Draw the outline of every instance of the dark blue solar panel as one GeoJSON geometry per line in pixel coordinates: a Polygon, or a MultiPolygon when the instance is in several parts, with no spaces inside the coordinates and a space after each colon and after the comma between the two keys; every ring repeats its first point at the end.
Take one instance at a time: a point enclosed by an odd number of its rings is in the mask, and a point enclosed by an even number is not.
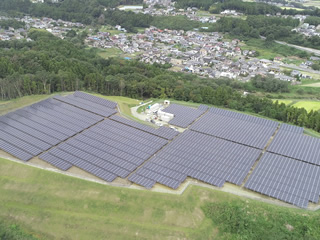
{"type": "Polygon", "coordinates": [[[103,118],[91,113],[78,109],[67,104],[50,99],[48,99],[16,111],[12,112],[0,117],[0,138],[8,144],[3,143],[1,149],[25,161],[30,159],[30,156],[35,156],[55,145],[67,139],[100,121],[103,118]]]}
{"type": "Polygon", "coordinates": [[[316,203],[319,201],[320,189],[320,184],[319,180],[320,176],[320,167],[282,156],[270,153],[265,153],[259,162],[252,174],[249,178],[245,185],[245,187],[252,190],[278,199],[295,205],[304,208],[308,207],[308,202],[311,201],[316,203]]]}
{"type": "Polygon", "coordinates": [[[165,112],[169,113],[174,114],[174,118],[170,121],[168,122],[171,124],[180,127],[185,128],[187,127],[203,114],[206,110],[196,109],[188,107],[181,105],[175,104],[171,104],[171,105],[163,110],[165,112]]]}
{"type": "Polygon", "coordinates": [[[119,116],[118,115],[114,115],[109,118],[116,121],[127,125],[138,129],[152,134],[169,140],[173,139],[177,134],[178,136],[178,132],[171,129],[167,127],[160,127],[159,129],[155,129],[151,127],[135,122],[119,116]]]}
{"type": "Polygon", "coordinates": [[[98,97],[82,92],[78,91],[77,90],[74,94],[75,97],[82,98],[86,100],[88,100],[94,103],[96,103],[109,108],[115,109],[117,107],[117,103],[111,101],[98,97]]]}
{"type": "Polygon", "coordinates": [[[303,134],[304,130],[304,128],[296,126],[283,123],[280,126],[279,131],[286,131],[294,133],[303,134]]]}
{"type": "Polygon", "coordinates": [[[72,167],[72,164],[69,163],[47,152],[44,153],[39,156],[40,160],[41,159],[58,168],[64,171],[66,171],[72,167]]]}
{"type": "Polygon", "coordinates": [[[128,180],[144,187],[148,189],[152,188],[155,184],[156,182],[153,180],[151,180],[149,179],[134,173],[134,174],[131,175],[128,179],[128,180]]]}
{"type": "Polygon", "coordinates": [[[71,164],[78,164],[74,166],[81,167],[84,163],[89,164],[108,172],[116,176],[123,178],[127,177],[130,173],[134,171],[143,163],[148,159],[167,143],[167,140],[148,133],[108,119],[107,119],[61,144],[56,147],[49,150],[48,153],[62,160],[71,164]],[[74,158],[80,159],[81,163],[77,163],[74,158]]]}
{"type": "Polygon", "coordinates": [[[65,97],[59,96],[55,96],[54,99],[61,101],[80,108],[85,110],[99,115],[104,117],[108,117],[116,113],[117,111],[115,110],[101,105],[82,98],[76,97],[73,95],[69,95],[65,97]]]}
{"type": "Polygon", "coordinates": [[[203,133],[221,138],[238,143],[258,148],[263,149],[277,129],[278,123],[268,120],[250,116],[244,114],[236,113],[230,111],[213,108],[215,109],[211,109],[195,123],[191,126],[191,130],[203,133]]]}
{"type": "Polygon", "coordinates": [[[177,187],[175,182],[183,182],[187,176],[191,177],[216,186],[222,187],[225,181],[228,181],[240,185],[261,153],[259,150],[234,143],[199,133],[187,130],[159,152],[147,163],[140,168],[136,173],[146,178],[153,180],[170,187],[172,186],[177,187]],[[160,176],[174,180],[169,186],[163,181],[158,181],[160,176]],[[150,173],[155,173],[156,178],[152,178],[150,173]]]}
{"type": "Polygon", "coordinates": [[[282,155],[296,159],[315,164],[320,166],[320,139],[313,137],[282,130],[279,130],[270,145],[267,149],[267,151],[282,155]]]}

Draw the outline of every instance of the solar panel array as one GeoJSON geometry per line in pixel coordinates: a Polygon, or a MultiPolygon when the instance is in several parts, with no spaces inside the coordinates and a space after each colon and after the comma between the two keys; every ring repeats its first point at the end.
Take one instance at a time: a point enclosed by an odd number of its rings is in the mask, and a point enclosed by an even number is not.
{"type": "Polygon", "coordinates": [[[111,119],[124,124],[141,130],[158,136],[169,140],[173,139],[177,134],[178,136],[178,132],[171,129],[167,127],[161,127],[157,129],[135,122],[119,116],[118,115],[114,115],[109,118],[111,119]]]}
{"type": "Polygon", "coordinates": [[[164,148],[151,159],[127,179],[145,187],[150,188],[157,182],[174,189],[178,188],[179,186],[188,176],[219,187],[222,187],[226,181],[239,185],[242,183],[253,165],[260,155],[261,151],[254,148],[248,147],[210,136],[192,131],[187,130],[164,148]]]}
{"type": "Polygon", "coordinates": [[[171,105],[163,110],[165,112],[169,113],[174,114],[174,118],[168,122],[171,124],[179,127],[186,128],[204,113],[205,111],[188,107],[176,104],[171,104],[171,105]]]}
{"type": "Polygon", "coordinates": [[[199,106],[198,109],[199,110],[204,111],[204,112],[208,110],[210,108],[206,105],[203,105],[203,104],[199,106]]]}
{"type": "Polygon", "coordinates": [[[73,166],[80,168],[106,181],[111,182],[117,177],[125,178],[133,171],[163,147],[167,142],[167,140],[117,122],[109,119],[106,119],[100,123],[51,149],[47,152],[40,155],[39,158],[63,170],[66,170],[73,166]]]}
{"type": "MultiPolygon", "coordinates": [[[[64,171],[76,166],[110,183],[118,176],[150,189],[158,182],[175,190],[188,176],[221,188],[226,181],[240,186],[278,126],[277,122],[230,111],[201,105],[196,109],[174,104],[163,110],[175,115],[170,124],[185,128],[201,116],[190,128],[176,138],[179,133],[167,127],[155,129],[115,115],[116,103],[81,92],[77,92],[66,97],[57,96],[52,99],[48,99],[0,117],[0,148],[25,162],[36,156],[64,171]],[[164,147],[172,138],[174,140],[164,147]]],[[[303,135],[304,128],[282,123],[273,140],[246,183],[245,187],[252,190],[304,208],[308,206],[309,200],[315,203],[319,202],[320,186],[320,139],[303,135]]]]}
{"type": "Polygon", "coordinates": [[[320,187],[320,167],[282,156],[270,153],[265,153],[259,162],[257,166],[248,180],[245,185],[245,187],[252,190],[263,194],[295,205],[302,208],[307,208],[309,201],[316,203],[319,201],[320,187]]]}
{"type": "Polygon", "coordinates": [[[320,165],[320,139],[313,137],[286,131],[282,130],[279,130],[269,147],[268,146],[267,151],[289,157],[307,162],[318,165],[320,165]]]}
{"type": "Polygon", "coordinates": [[[275,132],[279,123],[272,121],[268,120],[243,114],[221,109],[215,108],[211,108],[208,112],[192,125],[190,129],[196,131],[221,138],[249,146],[255,147],[260,149],[264,148],[271,137],[275,132]]]}
{"type": "Polygon", "coordinates": [[[27,161],[53,146],[102,120],[104,118],[69,105],[52,99],[48,99],[0,117],[0,149],[1,149],[22,160],[27,161]]]}
{"type": "Polygon", "coordinates": [[[77,97],[88,100],[89,101],[93,102],[106,107],[114,109],[117,107],[117,103],[115,102],[110,101],[99,97],[93,96],[93,95],[78,91],[77,90],[74,94],[75,97],[77,97]]]}
{"type": "Polygon", "coordinates": [[[84,93],[80,92],[77,92],[72,95],[64,96],[66,97],[58,96],[58,95],[54,97],[54,99],[67,103],[74,106],[85,110],[89,112],[97,114],[104,117],[108,117],[118,112],[113,108],[116,106],[116,103],[103,99],[84,93]]]}
{"type": "Polygon", "coordinates": [[[299,134],[303,134],[304,130],[304,128],[300,127],[287,124],[283,123],[282,125],[281,123],[279,130],[284,131],[286,131],[299,134]]]}

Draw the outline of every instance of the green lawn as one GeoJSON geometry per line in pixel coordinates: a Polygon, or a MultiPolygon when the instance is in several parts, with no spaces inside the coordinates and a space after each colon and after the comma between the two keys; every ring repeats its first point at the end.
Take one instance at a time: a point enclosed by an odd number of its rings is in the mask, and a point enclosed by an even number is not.
{"type": "MultiPolygon", "coordinates": [[[[318,219],[320,214],[297,209],[289,209],[259,202],[216,190],[195,186],[191,186],[181,195],[158,193],[145,190],[138,190],[109,186],[91,182],[9,161],[0,158],[0,219],[18,224],[29,233],[33,233],[41,239],[135,239],[230,239],[230,234],[227,229],[219,232],[219,227],[233,222],[232,218],[214,224],[210,219],[204,216],[203,207],[210,203],[210,207],[218,207],[224,205],[225,214],[233,211],[239,204],[248,209],[253,215],[257,222],[257,229],[253,230],[253,234],[262,230],[279,231],[288,236],[300,236],[300,229],[297,220],[303,218],[310,223],[306,237],[319,235],[318,219]],[[298,228],[289,231],[283,223],[284,222],[298,228]],[[271,215],[277,215],[277,219],[273,219],[271,215]],[[265,225],[258,226],[261,221],[265,225]],[[268,229],[273,225],[275,229],[268,229]],[[264,213],[271,217],[266,218],[264,213]],[[260,214],[255,214],[258,209],[260,214]]],[[[241,239],[242,235],[233,234],[233,239],[241,239]]],[[[238,229],[240,234],[243,229],[238,229]]]]}

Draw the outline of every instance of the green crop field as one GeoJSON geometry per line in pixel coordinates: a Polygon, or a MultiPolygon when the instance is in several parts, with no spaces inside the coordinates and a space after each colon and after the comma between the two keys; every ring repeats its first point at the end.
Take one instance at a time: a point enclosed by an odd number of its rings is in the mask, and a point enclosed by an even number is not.
{"type": "Polygon", "coordinates": [[[308,111],[314,110],[315,111],[320,110],[320,101],[301,100],[299,99],[275,99],[272,101],[278,101],[279,103],[283,103],[287,105],[296,107],[300,108],[304,108],[308,111]]]}
{"type": "MultiPolygon", "coordinates": [[[[317,239],[320,235],[320,229],[318,225],[320,218],[320,213],[290,208],[281,207],[259,202],[216,190],[195,186],[191,186],[181,195],[158,193],[145,190],[137,190],[103,185],[24,165],[0,158],[0,219],[18,224],[29,233],[33,233],[40,239],[182,239],[241,239],[264,232],[271,231],[273,236],[280,234],[291,239],[317,239]],[[253,224],[245,227],[245,221],[253,224]],[[241,215],[240,209],[246,209],[241,215]]],[[[260,235],[261,239],[268,239],[260,235]]]]}
{"type": "Polygon", "coordinates": [[[316,110],[320,110],[320,101],[300,101],[292,105],[295,107],[304,108],[308,111],[314,110],[314,111],[316,110]]]}

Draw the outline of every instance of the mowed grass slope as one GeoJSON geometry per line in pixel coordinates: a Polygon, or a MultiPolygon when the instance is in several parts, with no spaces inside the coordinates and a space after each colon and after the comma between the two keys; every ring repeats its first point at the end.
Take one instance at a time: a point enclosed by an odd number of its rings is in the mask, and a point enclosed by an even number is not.
{"type": "Polygon", "coordinates": [[[1,101],[0,99],[0,116],[9,112],[17,109],[34,103],[45,99],[54,95],[33,95],[31,96],[24,96],[24,97],[11,100],[7,101],[1,101]]]}
{"type": "Polygon", "coordinates": [[[11,162],[0,158],[0,218],[9,219],[13,221],[44,239],[169,239],[212,239],[215,231],[211,221],[205,217],[200,207],[204,200],[215,199],[227,200],[236,198],[234,196],[195,187],[190,188],[181,196],[166,194],[155,193],[148,191],[134,190],[103,185],[11,162]]]}
{"type": "Polygon", "coordinates": [[[282,236],[281,239],[318,239],[314,237],[320,236],[320,229],[318,225],[320,220],[320,213],[296,209],[290,209],[240,197],[216,190],[195,186],[191,186],[181,195],[158,193],[145,190],[137,190],[103,185],[24,165],[0,158],[0,219],[20,225],[27,233],[31,233],[40,239],[143,239],[242,239],[258,239],[251,236],[257,236],[261,239],[276,239],[269,237],[268,232],[273,233],[269,236],[282,236]],[[260,232],[265,234],[259,236],[260,232]],[[212,209],[208,213],[208,208],[212,209]]]}

